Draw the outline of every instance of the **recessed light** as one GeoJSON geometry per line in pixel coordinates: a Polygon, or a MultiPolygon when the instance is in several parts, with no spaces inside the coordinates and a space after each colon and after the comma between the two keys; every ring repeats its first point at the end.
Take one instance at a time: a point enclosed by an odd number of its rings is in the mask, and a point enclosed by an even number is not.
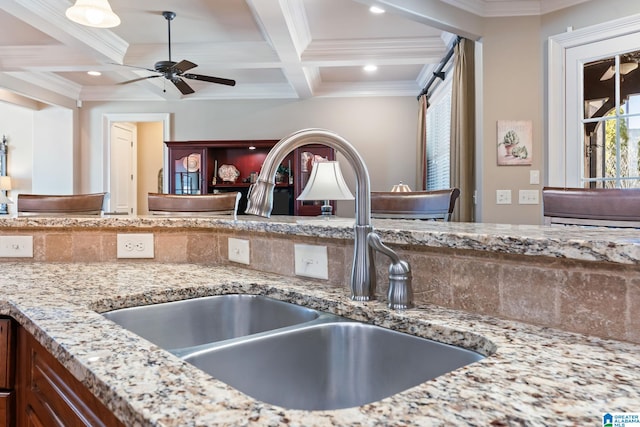
{"type": "Polygon", "coordinates": [[[88,71],[87,74],[91,76],[101,76],[102,74],[101,72],[97,71],[88,71]]]}
{"type": "Polygon", "coordinates": [[[370,12],[374,14],[381,14],[385,13],[385,10],[379,7],[375,6],[371,6],[369,9],[370,12]]]}
{"type": "Polygon", "coordinates": [[[363,68],[364,71],[367,72],[372,73],[370,72],[375,72],[378,68],[376,65],[370,64],[369,65],[365,65],[363,68]]]}
{"type": "Polygon", "coordinates": [[[254,146],[249,146],[249,148],[248,146],[249,150],[254,150],[257,148],[254,146]]]}

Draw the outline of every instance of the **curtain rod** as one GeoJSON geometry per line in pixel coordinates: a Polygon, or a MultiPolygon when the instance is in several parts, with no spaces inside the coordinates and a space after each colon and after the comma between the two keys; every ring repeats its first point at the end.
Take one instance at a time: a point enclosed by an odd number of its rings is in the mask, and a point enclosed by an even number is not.
{"type": "Polygon", "coordinates": [[[417,97],[418,100],[422,95],[427,93],[431,86],[437,78],[444,80],[445,76],[443,70],[446,65],[453,55],[455,50],[456,45],[459,43],[462,38],[458,36],[445,56],[441,61],[438,67],[420,93],[417,97]]]}

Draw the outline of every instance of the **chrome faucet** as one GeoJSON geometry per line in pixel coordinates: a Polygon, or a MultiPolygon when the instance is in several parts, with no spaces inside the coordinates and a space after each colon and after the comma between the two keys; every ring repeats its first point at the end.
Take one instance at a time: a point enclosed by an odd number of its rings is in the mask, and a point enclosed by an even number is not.
{"type": "Polygon", "coordinates": [[[354,169],[356,178],[354,242],[354,256],[351,277],[351,299],[357,301],[367,301],[375,299],[376,277],[374,249],[390,256],[394,263],[390,269],[390,287],[388,307],[401,309],[411,307],[411,273],[408,263],[399,260],[398,256],[389,248],[382,244],[377,234],[373,233],[371,222],[371,198],[369,173],[361,156],[349,142],[331,131],[320,129],[303,129],[280,140],[268,153],[256,182],[250,186],[245,213],[269,218],[273,207],[273,190],[275,186],[275,175],[278,167],[289,153],[299,147],[313,143],[326,145],[340,152],[354,169]],[[398,300],[397,295],[403,295],[398,300]],[[393,296],[391,291],[394,287],[393,296]]]}

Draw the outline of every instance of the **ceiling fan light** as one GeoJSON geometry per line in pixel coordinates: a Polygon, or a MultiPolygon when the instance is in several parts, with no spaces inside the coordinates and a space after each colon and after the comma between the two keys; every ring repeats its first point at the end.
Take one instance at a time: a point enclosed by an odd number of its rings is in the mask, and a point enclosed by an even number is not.
{"type": "Polygon", "coordinates": [[[67,8],[65,15],[71,20],[82,25],[100,28],[109,28],[117,26],[121,23],[120,19],[112,10],[108,0],[76,0],[74,6],[67,8]]]}

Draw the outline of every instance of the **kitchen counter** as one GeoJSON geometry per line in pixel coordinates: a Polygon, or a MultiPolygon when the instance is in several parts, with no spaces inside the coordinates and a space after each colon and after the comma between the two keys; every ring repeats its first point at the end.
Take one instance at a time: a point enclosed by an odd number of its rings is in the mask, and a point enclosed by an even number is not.
{"type": "MultiPolygon", "coordinates": [[[[444,222],[431,221],[375,219],[371,223],[385,243],[481,251],[509,254],[543,256],[584,261],[599,261],[635,265],[640,264],[640,229],[617,229],[593,227],[520,225],[500,224],[444,222]]],[[[104,229],[134,229],[138,231],[155,228],[169,229],[174,228],[213,228],[237,231],[262,232],[313,237],[322,237],[352,240],[354,219],[342,218],[329,221],[306,217],[274,216],[270,218],[264,218],[246,215],[236,221],[226,216],[204,218],[182,217],[169,218],[156,216],[75,218],[53,217],[0,217],[0,229],[15,230],[61,228],[79,230],[104,229]]]]}
{"type": "MultiPolygon", "coordinates": [[[[31,333],[127,425],[156,426],[218,426],[352,426],[413,425],[436,426],[575,426],[600,425],[603,412],[637,412],[640,404],[640,345],[586,336],[427,305],[405,312],[389,312],[383,302],[351,302],[346,291],[320,283],[225,266],[215,267],[198,265],[137,262],[99,263],[4,263],[0,282],[0,314],[12,316],[31,333]],[[472,349],[490,357],[383,400],[357,408],[312,412],[284,409],[256,401],[107,320],[96,313],[122,307],[222,293],[243,293],[264,295],[472,349]]],[[[617,249],[615,259],[634,260],[638,255],[634,243],[625,257],[617,249]]],[[[545,233],[524,227],[517,227],[533,241],[545,233]]],[[[483,240],[472,225],[468,225],[469,239],[479,244],[483,240]]],[[[601,246],[590,256],[613,256],[601,246]]],[[[462,232],[466,225],[459,225],[460,242],[468,241],[462,232]]],[[[584,241],[582,232],[575,234],[575,242],[584,241]]],[[[410,230],[402,239],[416,237],[410,230]]],[[[438,226],[446,230],[454,226],[438,226]]]]}

